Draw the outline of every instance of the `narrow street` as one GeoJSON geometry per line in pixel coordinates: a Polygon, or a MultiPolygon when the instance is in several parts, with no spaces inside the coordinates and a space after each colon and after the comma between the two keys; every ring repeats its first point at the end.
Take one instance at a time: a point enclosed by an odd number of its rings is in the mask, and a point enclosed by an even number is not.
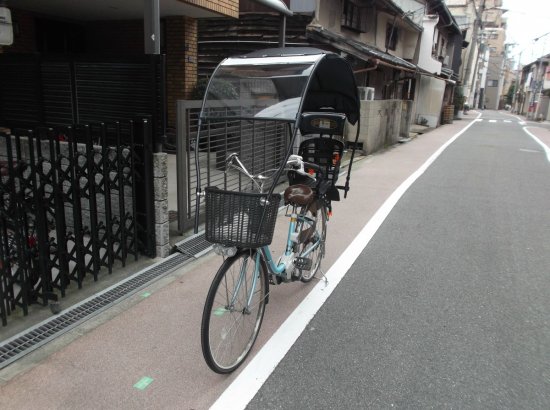
{"type": "Polygon", "coordinates": [[[547,298],[550,293],[550,192],[549,188],[550,163],[543,149],[523,131],[523,126],[509,116],[494,112],[484,112],[479,121],[462,134],[405,193],[340,284],[247,408],[295,408],[297,402],[305,408],[444,408],[546,409],[550,404],[550,305],[547,298]]]}

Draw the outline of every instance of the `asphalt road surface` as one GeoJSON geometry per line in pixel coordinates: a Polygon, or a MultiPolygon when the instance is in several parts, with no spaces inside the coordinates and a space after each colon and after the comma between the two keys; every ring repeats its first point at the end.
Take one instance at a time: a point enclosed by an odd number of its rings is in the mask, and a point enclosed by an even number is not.
{"type": "Polygon", "coordinates": [[[550,164],[542,147],[523,131],[523,125],[512,117],[494,112],[485,112],[480,119],[450,145],[402,197],[340,284],[248,406],[252,409],[451,408],[517,409],[550,409],[550,164]]]}

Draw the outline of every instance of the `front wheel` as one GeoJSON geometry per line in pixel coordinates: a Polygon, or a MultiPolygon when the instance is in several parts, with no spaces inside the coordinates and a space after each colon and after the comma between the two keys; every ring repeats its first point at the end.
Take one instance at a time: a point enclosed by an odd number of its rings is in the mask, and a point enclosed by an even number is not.
{"type": "Polygon", "coordinates": [[[307,261],[307,267],[298,268],[301,282],[309,282],[313,279],[320,269],[321,261],[324,256],[325,246],[327,212],[326,208],[320,200],[318,200],[300,211],[299,222],[296,227],[299,232],[299,256],[307,261]]]}
{"type": "Polygon", "coordinates": [[[258,251],[244,250],[225,260],[216,275],[209,290],[203,313],[201,331],[201,343],[204,358],[209,367],[217,373],[230,373],[240,366],[244,361],[252,348],[260,329],[264,314],[267,294],[266,269],[261,256],[258,251]]]}

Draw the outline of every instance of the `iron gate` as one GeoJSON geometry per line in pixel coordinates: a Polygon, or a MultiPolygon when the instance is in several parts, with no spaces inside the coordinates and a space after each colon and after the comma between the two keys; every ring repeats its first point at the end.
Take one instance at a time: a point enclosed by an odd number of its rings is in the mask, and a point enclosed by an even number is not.
{"type": "Polygon", "coordinates": [[[149,233],[151,215],[145,216],[145,223],[141,223],[136,207],[136,185],[151,186],[151,167],[145,164],[152,162],[152,125],[149,119],[123,123],[78,125],[73,127],[18,129],[0,133],[0,313],[3,325],[7,324],[8,315],[19,307],[26,316],[30,303],[47,304],[49,300],[56,300],[59,293],[62,297],[72,282],[81,288],[85,277],[91,274],[96,281],[100,272],[107,270],[110,274],[117,261],[124,266],[130,258],[138,259],[138,252],[149,253],[154,244],[149,233]]]}

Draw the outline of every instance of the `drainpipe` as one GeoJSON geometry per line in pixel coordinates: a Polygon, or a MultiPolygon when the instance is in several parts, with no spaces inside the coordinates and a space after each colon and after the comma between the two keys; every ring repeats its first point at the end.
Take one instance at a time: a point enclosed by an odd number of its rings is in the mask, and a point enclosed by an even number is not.
{"type": "MultiPolygon", "coordinates": [[[[160,23],[159,0],[144,0],[144,34],[145,54],[154,55],[160,55],[160,23]]],[[[163,143],[166,138],[165,134],[159,138],[155,138],[154,145],[154,152],[158,153],[163,151],[163,143]]]]}
{"type": "Polygon", "coordinates": [[[144,29],[145,51],[146,54],[160,54],[160,23],[159,0],[144,0],[144,29]]]}
{"type": "Polygon", "coordinates": [[[279,46],[280,48],[284,48],[286,44],[285,37],[286,39],[286,15],[281,13],[281,17],[279,33],[279,46]]]}

